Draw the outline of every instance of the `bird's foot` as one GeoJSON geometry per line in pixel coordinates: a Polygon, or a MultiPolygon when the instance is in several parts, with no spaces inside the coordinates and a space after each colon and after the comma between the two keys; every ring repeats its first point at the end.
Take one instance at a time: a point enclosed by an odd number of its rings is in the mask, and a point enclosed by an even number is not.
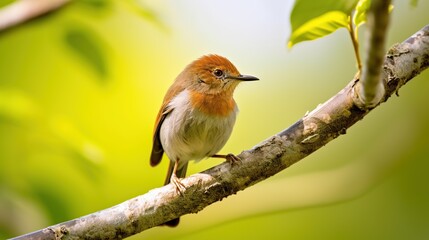
{"type": "Polygon", "coordinates": [[[183,193],[186,189],[185,185],[181,182],[181,180],[176,176],[177,175],[173,173],[171,176],[170,181],[170,183],[173,183],[174,187],[175,185],[176,191],[177,193],[181,195],[183,195],[183,193]]]}
{"type": "Polygon", "coordinates": [[[230,163],[231,166],[238,165],[240,162],[241,164],[241,159],[237,156],[233,154],[229,153],[231,154],[222,155],[216,154],[211,157],[219,158],[223,158],[226,159],[227,162],[230,163]]]}
{"type": "Polygon", "coordinates": [[[225,158],[227,162],[229,162],[232,166],[237,165],[241,163],[241,159],[237,156],[233,154],[227,154],[225,158]]]}

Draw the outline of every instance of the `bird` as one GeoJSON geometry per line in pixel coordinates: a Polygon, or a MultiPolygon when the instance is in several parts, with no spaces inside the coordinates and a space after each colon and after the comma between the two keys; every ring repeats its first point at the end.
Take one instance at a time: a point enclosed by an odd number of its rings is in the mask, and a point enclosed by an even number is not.
{"type": "MultiPolygon", "coordinates": [[[[205,158],[212,157],[223,158],[232,163],[239,161],[238,157],[232,154],[222,155],[218,153],[225,144],[231,135],[238,111],[237,105],[233,97],[234,91],[239,83],[245,81],[255,81],[260,79],[250,75],[242,75],[237,69],[227,58],[214,54],[209,54],[201,57],[187,65],[174,81],[167,91],[156,118],[153,135],[153,144],[150,159],[150,165],[154,167],[160,163],[165,152],[170,161],[164,185],[172,183],[180,194],[186,189],[179,179],[185,177],[189,161],[193,160],[197,162],[205,158]]],[[[172,227],[177,226],[180,221],[178,217],[163,224],[172,227]]]]}

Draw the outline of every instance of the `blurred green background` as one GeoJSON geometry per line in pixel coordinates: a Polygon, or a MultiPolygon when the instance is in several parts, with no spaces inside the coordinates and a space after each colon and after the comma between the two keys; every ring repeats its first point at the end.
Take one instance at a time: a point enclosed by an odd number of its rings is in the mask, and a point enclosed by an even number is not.
{"type": "MultiPolygon", "coordinates": [[[[159,167],[151,168],[149,162],[153,124],[164,94],[176,76],[188,63],[204,54],[215,53],[228,57],[242,73],[258,76],[262,81],[242,84],[236,91],[235,98],[241,110],[232,136],[222,152],[240,153],[287,127],[340,90],[351,80],[356,71],[352,46],[347,31],[343,29],[316,41],[300,43],[289,50],[285,46],[290,33],[289,16],[293,1],[190,1],[134,1],[82,0],[73,2],[60,10],[17,27],[0,33],[0,239],[16,236],[109,207],[162,185],[167,166],[166,158],[159,167]]],[[[428,70],[400,89],[399,97],[393,97],[349,130],[345,135],[274,177],[213,205],[197,214],[184,216],[178,228],[157,227],[132,237],[131,239],[285,239],[429,239],[429,174],[429,113],[427,109],[429,82],[428,70]]],[[[395,1],[389,31],[388,46],[404,40],[429,22],[429,2],[420,0],[415,8],[409,1],[395,1]]],[[[221,162],[215,158],[190,165],[189,174],[204,170],[221,162]]],[[[365,26],[360,34],[363,45],[365,26]]],[[[1,7],[11,2],[2,0],[1,7]]]]}

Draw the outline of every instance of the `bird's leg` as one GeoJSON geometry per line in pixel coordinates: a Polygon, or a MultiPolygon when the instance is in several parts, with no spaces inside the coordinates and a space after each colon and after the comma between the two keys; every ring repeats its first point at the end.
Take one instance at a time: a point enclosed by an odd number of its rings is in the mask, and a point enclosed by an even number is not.
{"type": "Polygon", "coordinates": [[[219,154],[215,154],[210,157],[217,158],[223,158],[232,165],[236,165],[240,163],[241,161],[241,160],[238,156],[234,156],[236,155],[230,153],[230,154],[223,155],[219,154]]]}
{"type": "Polygon", "coordinates": [[[172,183],[174,184],[176,188],[176,192],[181,195],[183,195],[183,193],[186,189],[186,188],[183,183],[181,183],[180,179],[177,177],[176,172],[179,164],[179,160],[177,159],[176,158],[175,163],[173,169],[172,174],[170,178],[170,183],[172,183]]]}

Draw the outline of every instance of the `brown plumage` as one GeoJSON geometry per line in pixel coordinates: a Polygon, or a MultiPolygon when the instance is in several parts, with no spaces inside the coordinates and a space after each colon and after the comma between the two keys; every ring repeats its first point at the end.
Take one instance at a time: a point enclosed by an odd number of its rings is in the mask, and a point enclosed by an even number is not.
{"type": "MultiPolygon", "coordinates": [[[[212,156],[230,157],[234,155],[215,155],[224,146],[232,131],[238,109],[233,98],[233,93],[239,82],[258,80],[256,77],[241,75],[233,64],[225,58],[217,55],[206,55],[189,64],[178,76],[166,94],[156,119],[153,136],[153,145],[150,160],[151,167],[159,164],[164,153],[169,157],[170,161],[165,184],[174,183],[179,194],[187,189],[179,180],[186,176],[187,165],[190,160],[198,161],[204,158],[212,156]]],[[[164,224],[170,226],[176,226],[179,222],[178,217],[164,224]]]]}

